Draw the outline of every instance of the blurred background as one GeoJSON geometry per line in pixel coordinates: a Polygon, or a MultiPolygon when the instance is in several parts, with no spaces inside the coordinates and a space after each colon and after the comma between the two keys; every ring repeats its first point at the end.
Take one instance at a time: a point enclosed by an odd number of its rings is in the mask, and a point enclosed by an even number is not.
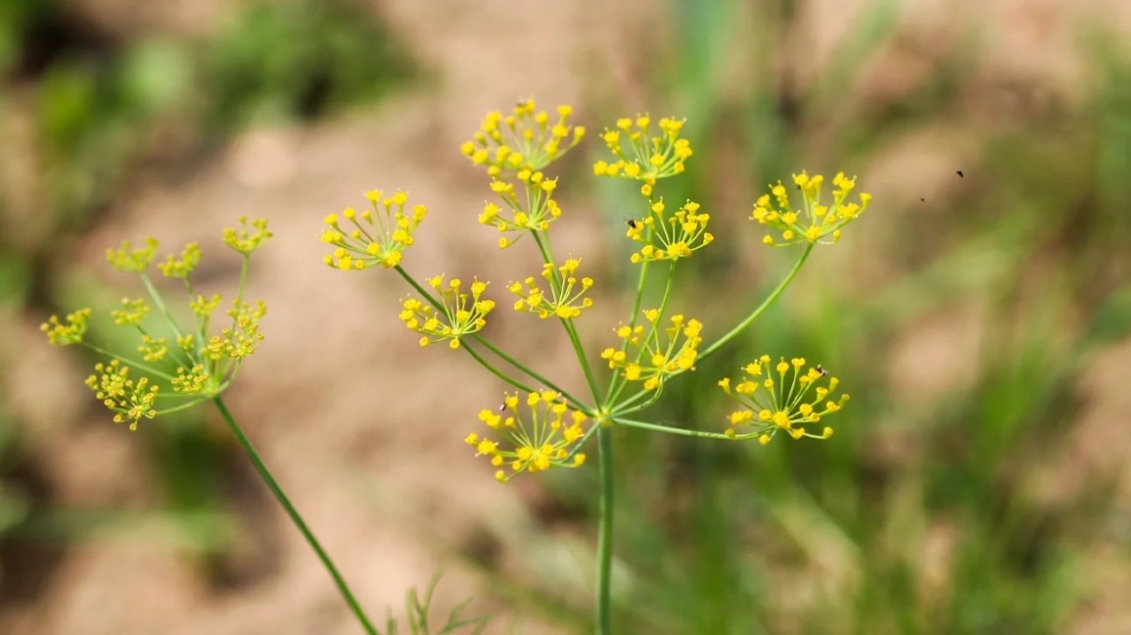
{"type": "MultiPolygon", "coordinates": [[[[498,616],[488,632],[582,633],[591,631],[596,469],[498,483],[461,441],[506,388],[465,356],[420,347],[395,317],[407,289],[385,271],[346,276],[321,265],[320,219],[363,200],[365,189],[405,189],[432,210],[404,264],[417,276],[445,273],[505,283],[538,270],[531,244],[499,252],[494,231],[475,224],[488,179],[457,153],[484,113],[532,96],[545,108],[568,102],[591,132],[635,112],[684,116],[695,153],[684,178],[662,185],[665,197],[701,201],[720,239],[679,271],[677,304],[719,335],[777,284],[796,254],[763,247],[749,208],[766,185],[800,171],[855,174],[875,203],[835,247],[818,249],[785,297],[736,345],[672,384],[650,419],[702,429],[721,429],[728,406],[714,382],[758,354],[801,356],[832,370],[852,397],[828,442],[730,444],[618,431],[615,620],[621,633],[1131,633],[1131,389],[1131,46],[1131,5],[1117,0],[962,0],[521,2],[502,0],[201,0],[174,4],[130,0],[6,0],[0,7],[0,634],[358,633],[331,583],[210,408],[143,424],[135,434],[115,424],[82,384],[94,359],[74,349],[49,349],[37,326],[49,315],[88,305],[104,310],[139,288],[104,265],[104,248],[152,234],[169,253],[197,240],[205,252],[197,282],[208,292],[232,292],[239,267],[219,236],[241,214],[269,218],[276,236],[253,260],[249,296],[267,301],[266,341],[225,398],[373,616],[443,570],[434,605],[441,613],[472,596],[471,612],[498,616]]],[[[624,314],[630,275],[623,219],[642,214],[632,185],[594,181],[589,167],[603,152],[594,134],[557,166],[564,217],[553,226],[556,251],[580,256],[600,286],[580,328],[596,353],[624,314]]],[[[560,328],[499,310],[487,334],[566,385],[581,386],[560,328]]],[[[90,336],[111,346],[126,341],[103,319],[90,336]]]]}

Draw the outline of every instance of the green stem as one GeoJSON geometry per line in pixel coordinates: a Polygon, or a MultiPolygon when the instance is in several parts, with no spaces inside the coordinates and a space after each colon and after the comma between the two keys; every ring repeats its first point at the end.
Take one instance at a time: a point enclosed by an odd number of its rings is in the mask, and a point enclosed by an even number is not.
{"type": "Polygon", "coordinates": [[[729,440],[734,439],[722,433],[710,432],[677,428],[617,417],[614,424],[638,428],[658,432],[683,436],[729,440]]]}
{"type": "Polygon", "coordinates": [[[283,491],[220,397],[216,396],[213,400],[231,431],[247,454],[253,465],[272,493],[322,562],[334,581],[340,593],[352,612],[367,634],[372,635],[379,635],[378,631],[369,620],[335,565],[283,491]]]}
{"type": "Polygon", "coordinates": [[[753,323],[784,291],[789,285],[800,270],[812,251],[815,243],[809,243],[801,256],[789,273],[766,299],[749,315],[730,331],[699,353],[695,362],[700,363],[715,353],[724,345],[753,323]]]}
{"type": "Polygon", "coordinates": [[[614,485],[611,427],[602,425],[598,431],[600,486],[597,565],[598,563],[597,588],[597,612],[596,635],[611,635],[610,593],[611,589],[614,485]]]}

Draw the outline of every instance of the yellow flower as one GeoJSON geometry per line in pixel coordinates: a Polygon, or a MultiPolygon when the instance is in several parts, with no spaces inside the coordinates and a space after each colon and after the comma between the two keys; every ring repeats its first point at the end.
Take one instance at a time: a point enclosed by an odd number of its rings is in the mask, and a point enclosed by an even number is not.
{"type": "Polygon", "coordinates": [[[797,440],[803,437],[825,439],[833,435],[833,427],[817,427],[823,417],[838,412],[850,396],[844,393],[834,402],[830,397],[837,389],[839,381],[820,366],[806,368],[806,359],[794,358],[788,361],[781,357],[774,366],[769,355],[763,355],[743,368],[746,377],[732,386],[730,378],[724,378],[717,383],[724,391],[738,400],[742,408],[731,413],[726,434],[732,438],[743,439],[756,438],[765,446],[779,431],[797,440]],[[736,432],[738,427],[751,428],[748,432],[736,432]]]}
{"type": "Polygon", "coordinates": [[[321,236],[323,242],[335,247],[334,251],[322,258],[327,265],[344,270],[361,270],[378,265],[387,268],[394,267],[400,263],[403,251],[414,243],[413,234],[428,213],[424,205],[414,205],[409,212],[404,211],[409,195],[401,190],[390,197],[383,197],[382,190],[370,190],[365,195],[372,208],[358,213],[351,207],[344,210],[341,215],[331,214],[324,219],[325,226],[321,236]]]}
{"type": "Polygon", "coordinates": [[[129,378],[130,367],[123,365],[117,360],[112,360],[106,365],[99,363],[95,365],[95,373],[88,377],[85,383],[94,391],[96,397],[109,409],[115,413],[113,419],[115,423],[129,422],[129,429],[136,430],[139,421],[143,418],[152,419],[159,413],[154,407],[159,391],[158,385],[149,385],[148,377],[142,377],[135,381],[129,378]]]}
{"type": "Polygon", "coordinates": [[[830,244],[839,240],[843,227],[857,218],[868,206],[872,197],[867,193],[859,193],[858,202],[847,202],[848,195],[855,187],[855,177],[849,179],[842,173],[838,173],[833,180],[834,188],[832,207],[821,204],[821,192],[824,180],[822,175],[809,176],[804,170],[800,175],[793,175],[794,186],[802,192],[802,207],[799,212],[792,207],[786,188],[780,181],[770,188],[770,194],[763,195],[756,201],[751,218],[777,231],[780,237],[768,234],[763,238],[763,243],[773,246],[783,246],[801,243],[821,243],[830,244]]]}
{"type": "Polygon", "coordinates": [[[487,114],[473,140],[463,143],[460,151],[477,165],[486,166],[491,177],[517,172],[524,169],[536,172],[544,169],[579,143],[585,134],[585,127],[568,125],[573,108],[565,104],[557,107],[557,123],[551,123],[549,114],[544,111],[537,111],[534,99],[524,99],[517,103],[510,114],[505,116],[500,112],[494,111],[487,114]]]}
{"type": "MultiPolygon", "coordinates": [[[[561,210],[556,201],[551,197],[558,180],[546,178],[543,173],[524,168],[519,170],[515,176],[523,185],[525,192],[522,197],[517,196],[514,185],[495,178],[491,183],[491,188],[503,201],[510,211],[505,213],[495,202],[486,202],[478,220],[482,224],[492,226],[502,233],[529,231],[534,232],[545,232],[549,227],[549,223],[561,215],[561,210]]],[[[502,237],[499,242],[501,248],[510,247],[516,240],[509,237],[502,237]]]]}
{"type": "Polygon", "coordinates": [[[223,241],[234,250],[246,256],[254,252],[267,240],[273,235],[267,228],[267,219],[253,219],[249,225],[247,217],[239,216],[240,228],[226,228],[223,232],[223,241]]]}
{"type": "Polygon", "coordinates": [[[86,332],[92,311],[88,307],[69,314],[65,316],[66,325],[60,322],[58,316],[52,315],[47,322],[41,325],[40,330],[47,335],[51,345],[62,346],[82,343],[86,332]]]}
{"type": "Polygon", "coordinates": [[[442,275],[428,279],[428,284],[440,294],[437,304],[442,310],[442,315],[432,305],[413,298],[405,300],[399,317],[408,328],[423,334],[419,341],[421,347],[448,339],[450,348],[459,349],[461,337],[481,330],[486,324],[486,316],[495,308],[495,302],[481,297],[489,283],[474,280],[469,293],[462,291],[462,280],[455,278],[445,284],[442,275]]]}
{"type": "Polygon", "coordinates": [[[634,326],[623,325],[616,329],[617,336],[626,341],[622,349],[606,348],[600,356],[607,361],[610,369],[620,369],[628,381],[642,381],[644,389],[649,391],[660,389],[666,379],[692,369],[698,354],[697,348],[702,340],[701,334],[702,324],[696,319],[686,319],[682,314],[670,317],[670,326],[664,329],[660,325],[661,313],[653,308],[642,312],[648,326],[639,324],[634,326]]]}
{"type": "Polygon", "coordinates": [[[112,411],[116,422],[128,422],[134,430],[141,419],[151,419],[161,414],[182,410],[220,394],[231,384],[243,360],[252,354],[263,338],[258,327],[267,310],[262,301],[252,304],[242,300],[250,254],[271,236],[264,221],[253,221],[249,227],[246,219],[242,218],[243,230],[227,229],[224,234],[225,242],[244,256],[236,299],[227,313],[231,323],[209,338],[211,316],[221,303],[221,296],[193,296],[189,277],[200,261],[200,248],[195,244],[186,245],[179,258],[171,256],[157,266],[165,276],[183,279],[189,298],[189,308],[195,324],[183,329],[154,288],[146,272],[156,254],[157,240],[147,238],[145,247],[135,249],[126,241],[117,249],[107,249],[107,259],[116,269],[138,273],[152,297],[152,304],[140,299],[123,298],[120,309],[110,311],[114,324],[137,331],[140,341],[134,348],[141,360],[132,362],[87,343],[85,337],[91,310],[86,309],[67,315],[64,324],[54,315],[41,328],[53,345],[81,344],[101,355],[113,357],[110,362],[95,364],[95,372],[85,381],[99,400],[112,411]],[[170,381],[175,394],[162,394],[155,377],[170,381]],[[176,347],[169,347],[170,338],[151,332],[153,328],[166,330],[175,339],[176,347]],[[161,314],[155,325],[145,323],[155,308],[161,314]],[[131,373],[147,374],[133,379],[131,373]]]}
{"type": "Polygon", "coordinates": [[[651,186],[659,179],[683,173],[685,162],[693,153],[688,140],[679,136],[685,120],[667,117],[659,120],[657,133],[653,136],[650,116],[646,114],[618,120],[615,130],[606,129],[601,138],[616,158],[614,162],[598,161],[594,166],[594,175],[643,181],[646,187],[640,192],[645,196],[651,196],[651,186]]]}
{"type": "Polygon", "coordinates": [[[554,316],[564,319],[577,318],[583,309],[590,308],[593,303],[591,299],[582,297],[594,282],[590,277],[577,278],[576,273],[580,263],[580,259],[568,258],[560,267],[554,267],[550,262],[543,265],[542,277],[549,283],[549,298],[538,285],[534,276],[527,277],[523,282],[512,282],[507,289],[521,298],[514,303],[514,310],[535,313],[542,319],[554,316]]]}
{"type": "Polygon", "coordinates": [[[523,401],[518,393],[505,394],[503,408],[499,411],[484,409],[479,414],[479,419],[490,428],[498,440],[470,433],[464,442],[476,448],[476,455],[489,455],[492,465],[499,468],[494,475],[500,482],[508,481],[523,472],[533,473],[555,468],[573,468],[581,466],[585,460],[585,455],[577,452],[577,446],[585,437],[586,415],[577,411],[570,411],[558,392],[548,391],[528,393],[523,401]],[[524,410],[529,411],[529,416],[525,416],[524,410]]]}
{"type": "Polygon", "coordinates": [[[644,219],[630,221],[626,236],[645,245],[639,250],[631,255],[632,263],[639,263],[644,261],[673,260],[690,257],[692,253],[713,242],[713,235],[705,230],[710,217],[707,213],[698,213],[700,205],[689,200],[673,214],[665,216],[665,204],[660,200],[651,203],[649,216],[644,219]]]}

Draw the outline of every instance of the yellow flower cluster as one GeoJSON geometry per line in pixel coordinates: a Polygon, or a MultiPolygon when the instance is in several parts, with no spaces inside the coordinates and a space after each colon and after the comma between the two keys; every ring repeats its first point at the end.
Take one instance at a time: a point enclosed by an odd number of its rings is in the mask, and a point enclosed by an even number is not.
{"type": "Polygon", "coordinates": [[[58,346],[64,346],[72,344],[81,344],[87,330],[92,312],[88,307],[65,315],[66,324],[61,323],[58,316],[52,315],[47,322],[41,325],[40,330],[47,335],[50,344],[58,346]]]}
{"type": "Polygon", "coordinates": [[[522,282],[512,282],[507,289],[521,298],[513,304],[515,310],[533,313],[544,319],[552,316],[567,319],[578,317],[583,309],[590,308],[593,303],[591,298],[581,298],[594,282],[590,277],[577,278],[576,273],[580,263],[579,259],[569,258],[561,265],[555,268],[550,262],[543,265],[542,277],[549,283],[550,291],[549,298],[538,285],[534,276],[529,276],[522,282]]]}
{"type": "Polygon", "coordinates": [[[634,118],[622,118],[617,121],[615,129],[606,129],[601,136],[607,147],[617,158],[615,162],[598,161],[593,167],[595,175],[643,181],[641,192],[644,196],[650,196],[656,180],[682,173],[685,168],[685,162],[693,153],[688,140],[679,136],[685,120],[668,117],[660,119],[657,134],[653,135],[650,115],[644,114],[634,118]]]}
{"type": "MultiPolygon", "coordinates": [[[[493,202],[487,202],[479,218],[479,223],[495,227],[500,232],[545,232],[549,227],[549,223],[561,215],[561,209],[552,196],[558,180],[546,178],[542,172],[536,172],[529,169],[521,169],[515,176],[524,186],[526,192],[521,203],[513,184],[494,178],[489,187],[501,198],[510,210],[510,213],[503,213],[501,208],[493,202]]],[[[514,243],[515,239],[505,236],[499,239],[499,248],[506,248],[514,243]]]]}
{"type": "Polygon", "coordinates": [[[665,217],[665,206],[662,200],[651,203],[651,214],[643,220],[632,220],[625,235],[637,242],[644,243],[643,247],[631,255],[631,262],[638,263],[645,261],[672,260],[690,257],[693,252],[711,243],[715,237],[705,230],[710,217],[707,213],[698,213],[699,203],[688,201],[672,215],[665,217]]]}
{"type": "Polygon", "coordinates": [[[328,266],[344,270],[361,270],[377,265],[387,268],[397,266],[402,258],[402,252],[414,243],[413,234],[428,213],[424,205],[414,205],[409,213],[405,211],[408,194],[400,191],[386,198],[381,190],[372,190],[365,193],[372,209],[363,210],[360,214],[350,207],[341,212],[341,219],[353,226],[343,227],[337,214],[330,214],[323,221],[328,226],[322,230],[321,241],[335,247],[334,251],[323,259],[328,266]]]}
{"type": "Polygon", "coordinates": [[[606,348],[600,356],[608,362],[609,369],[620,369],[627,381],[643,381],[644,388],[649,391],[659,389],[667,378],[692,369],[698,354],[697,349],[702,340],[701,334],[702,324],[696,319],[687,319],[682,315],[675,315],[670,318],[670,326],[664,328],[660,325],[661,315],[659,310],[649,309],[642,312],[648,325],[622,326],[616,329],[617,336],[626,341],[621,350],[606,348]],[[635,352],[630,356],[627,349],[631,349],[635,352]]]}
{"type": "Polygon", "coordinates": [[[849,179],[842,173],[838,173],[833,180],[834,189],[832,206],[821,204],[821,192],[824,181],[823,175],[810,176],[803,170],[799,175],[793,175],[793,182],[802,193],[802,208],[798,210],[792,207],[786,187],[780,181],[771,187],[771,194],[762,195],[755,203],[751,218],[780,232],[779,239],[768,233],[763,240],[766,245],[783,246],[801,243],[833,243],[839,240],[843,227],[860,216],[870,203],[871,195],[867,193],[859,193],[859,203],[845,201],[855,186],[855,177],[849,179]]]}
{"type": "Polygon", "coordinates": [[[52,345],[80,344],[112,358],[108,363],[98,363],[86,382],[101,402],[114,413],[115,422],[127,422],[135,430],[140,420],[183,409],[218,395],[230,385],[243,360],[252,354],[263,338],[258,325],[267,312],[264,303],[249,304],[242,299],[249,258],[271,235],[264,220],[249,221],[240,217],[241,228],[224,230],[224,242],[244,258],[239,291],[227,314],[231,321],[219,334],[209,336],[210,315],[220,306],[221,296],[193,296],[190,275],[199,264],[201,253],[197,244],[186,245],[179,257],[170,256],[156,266],[165,277],[184,281],[195,323],[191,329],[182,329],[156,291],[146,272],[156,256],[158,242],[148,237],[143,247],[135,248],[128,242],[106,251],[107,261],[117,270],[138,273],[151,295],[152,306],[143,299],[122,299],[120,309],[110,311],[114,324],[137,331],[140,342],[136,349],[142,360],[133,362],[84,342],[92,310],[84,309],[66,316],[64,324],[54,315],[40,327],[52,345]],[[175,338],[176,348],[169,348],[169,338],[151,332],[146,322],[153,310],[155,306],[161,317],[158,328],[167,328],[175,338]],[[161,380],[167,381],[178,395],[165,396],[161,391],[161,380]],[[152,365],[170,359],[176,370],[152,365]],[[137,369],[147,375],[132,379],[129,375],[137,369]]]}
{"type": "MultiPolygon", "coordinates": [[[[267,219],[256,219],[251,221],[250,226],[246,216],[239,216],[238,220],[241,226],[237,228],[226,228],[223,232],[223,240],[230,248],[243,255],[249,255],[255,251],[267,240],[272,237],[272,233],[267,229],[267,219]]],[[[186,251],[190,251],[190,247],[186,247],[186,251]]]]}
{"type": "Polygon", "coordinates": [[[547,263],[542,266],[542,276],[550,285],[550,299],[538,286],[534,276],[528,276],[524,282],[511,282],[507,289],[520,298],[515,304],[515,311],[527,311],[543,319],[553,316],[565,319],[575,318],[581,315],[581,309],[587,309],[593,306],[593,299],[580,297],[593,285],[593,277],[583,277],[578,281],[577,270],[581,265],[581,260],[569,257],[559,268],[547,263]]]}
{"type": "Polygon", "coordinates": [[[544,111],[537,111],[534,99],[520,100],[514,107],[512,114],[504,116],[501,112],[495,111],[488,113],[481,123],[481,130],[475,134],[473,140],[462,144],[461,152],[477,165],[487,166],[489,176],[528,170],[535,172],[540,171],[577,145],[585,135],[585,127],[568,125],[573,108],[566,105],[557,106],[558,121],[550,124],[550,115],[544,111]]]}
{"type": "Polygon", "coordinates": [[[727,429],[726,435],[740,439],[757,438],[764,446],[780,431],[796,439],[804,437],[825,439],[833,435],[833,428],[825,426],[817,434],[806,429],[807,425],[815,429],[824,416],[838,412],[850,396],[843,393],[836,402],[829,398],[840,382],[836,377],[832,377],[820,366],[806,368],[806,359],[796,358],[787,361],[783,357],[772,367],[770,355],[763,355],[743,368],[746,377],[732,387],[730,378],[721,379],[718,384],[726,393],[735,397],[743,407],[730,414],[729,419],[730,425],[752,427],[752,432],[739,433],[732,427],[727,429]],[[829,377],[824,386],[819,385],[825,377],[829,377]]]}
{"type": "Polygon", "coordinates": [[[414,298],[405,300],[399,317],[408,328],[423,334],[418,343],[423,347],[444,340],[449,340],[449,348],[459,349],[461,337],[481,330],[486,324],[486,316],[495,308],[495,302],[481,297],[489,283],[474,280],[470,287],[470,294],[462,291],[463,285],[460,279],[454,278],[445,284],[442,275],[430,278],[427,283],[440,295],[437,305],[443,312],[443,316],[432,306],[414,298]]]}
{"type": "Polygon", "coordinates": [[[125,241],[117,248],[107,248],[106,253],[106,258],[109,264],[117,270],[124,272],[141,273],[145,272],[155,257],[158,245],[157,239],[147,236],[144,247],[134,248],[130,241],[125,241]]]}
{"type": "Polygon", "coordinates": [[[142,377],[135,381],[129,378],[130,368],[115,359],[106,364],[99,363],[95,364],[95,374],[90,375],[85,382],[108,409],[116,413],[113,418],[115,423],[130,422],[129,426],[130,430],[136,430],[138,422],[143,418],[152,419],[159,413],[154,406],[159,392],[158,385],[149,385],[148,377],[142,377]]]}
{"type": "Polygon", "coordinates": [[[508,481],[524,471],[533,473],[554,468],[573,468],[584,464],[585,455],[576,451],[575,445],[585,437],[584,424],[587,418],[583,413],[569,410],[559,393],[553,391],[529,392],[524,400],[530,416],[525,418],[521,412],[519,393],[507,394],[500,412],[484,409],[478,416],[502,441],[491,439],[472,432],[465,439],[466,443],[476,448],[476,455],[490,456],[492,465],[500,468],[495,475],[499,481],[508,481]],[[510,469],[509,474],[504,470],[504,466],[510,469]]]}

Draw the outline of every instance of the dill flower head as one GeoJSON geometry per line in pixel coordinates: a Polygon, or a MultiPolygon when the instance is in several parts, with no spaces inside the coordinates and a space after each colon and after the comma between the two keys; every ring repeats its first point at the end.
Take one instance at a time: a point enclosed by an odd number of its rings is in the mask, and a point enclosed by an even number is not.
{"type": "MultiPolygon", "coordinates": [[[[551,197],[557,185],[557,179],[547,178],[542,172],[524,168],[518,171],[515,176],[525,191],[522,197],[516,194],[516,185],[494,178],[489,186],[500,198],[510,211],[505,211],[493,202],[487,202],[477,220],[482,224],[493,226],[501,233],[524,232],[544,232],[549,228],[550,222],[562,215],[558,203],[551,197]]],[[[499,239],[499,248],[507,248],[516,241],[505,235],[499,239]]]]}
{"type": "Polygon", "coordinates": [[[607,361],[610,369],[620,369],[627,381],[642,381],[645,390],[661,389],[665,379],[692,369],[698,354],[697,348],[702,340],[701,334],[702,324],[696,319],[687,319],[682,315],[675,315],[670,318],[670,325],[666,329],[660,325],[661,317],[659,310],[649,309],[642,312],[647,324],[623,325],[616,329],[617,336],[625,341],[621,349],[607,348],[600,355],[607,361]]]}
{"type": "Polygon", "coordinates": [[[831,376],[821,366],[807,367],[805,358],[794,358],[788,361],[781,357],[773,366],[769,355],[763,355],[743,368],[746,376],[732,387],[730,378],[721,379],[718,384],[726,393],[736,398],[743,407],[731,413],[726,434],[737,439],[757,438],[765,446],[779,431],[797,440],[803,437],[825,439],[833,435],[833,428],[827,426],[817,427],[824,417],[839,411],[849,398],[849,394],[843,394],[835,401],[830,398],[838,387],[839,379],[831,376]],[[738,433],[740,427],[750,430],[738,433]]]}
{"type": "Polygon", "coordinates": [[[400,263],[403,251],[414,243],[413,234],[428,213],[424,205],[415,205],[407,213],[405,207],[409,197],[407,193],[400,191],[386,198],[381,190],[370,190],[364,194],[372,207],[359,213],[351,207],[345,209],[341,214],[331,214],[324,219],[325,227],[320,238],[323,242],[335,247],[334,251],[322,258],[327,265],[344,270],[361,270],[378,265],[387,268],[394,267],[400,263]]]}
{"type": "Polygon", "coordinates": [[[495,307],[494,301],[481,298],[488,284],[475,279],[470,286],[470,293],[464,291],[462,281],[456,277],[445,283],[442,275],[429,278],[428,285],[440,294],[436,304],[442,311],[442,315],[432,304],[413,298],[405,300],[399,317],[408,328],[423,334],[419,341],[421,347],[448,339],[450,349],[459,349],[461,337],[477,332],[486,325],[486,317],[495,307]]]}
{"type": "Polygon", "coordinates": [[[542,170],[578,144],[585,135],[585,127],[569,125],[572,107],[567,105],[557,106],[557,121],[552,124],[550,115],[545,111],[537,111],[535,102],[532,98],[518,101],[508,116],[496,111],[488,113],[481,122],[480,131],[476,132],[473,140],[461,144],[461,152],[477,165],[487,166],[489,176],[493,177],[526,169],[535,172],[542,170]]]}
{"type": "Polygon", "coordinates": [[[553,316],[565,319],[577,318],[583,309],[591,308],[593,300],[582,297],[593,284],[593,280],[588,277],[577,278],[576,274],[580,264],[580,259],[569,258],[561,265],[556,267],[549,263],[543,265],[542,277],[547,281],[549,288],[549,295],[539,286],[534,276],[530,276],[521,282],[512,282],[507,289],[521,298],[514,303],[514,310],[533,313],[544,319],[553,316]]]}
{"type": "Polygon", "coordinates": [[[212,327],[212,316],[223,301],[219,295],[208,297],[194,293],[190,277],[201,258],[200,247],[194,243],[186,245],[179,256],[169,256],[156,267],[167,278],[182,280],[188,297],[188,310],[194,320],[191,325],[183,327],[158,293],[146,271],[157,255],[158,242],[148,237],[143,247],[136,248],[128,242],[107,251],[107,260],[117,270],[138,273],[151,298],[123,298],[118,309],[110,310],[110,317],[115,325],[134,331],[138,337],[134,361],[124,354],[110,353],[88,343],[86,337],[92,310],[83,309],[67,315],[62,321],[55,315],[40,327],[52,345],[83,345],[102,355],[112,357],[107,363],[99,362],[85,382],[99,400],[114,413],[114,422],[127,422],[133,431],[142,419],[152,419],[161,414],[182,410],[220,394],[231,384],[243,360],[252,355],[263,338],[258,322],[267,314],[263,302],[250,303],[243,300],[243,292],[250,255],[271,237],[265,220],[248,221],[241,217],[241,228],[224,230],[224,242],[242,256],[243,264],[237,296],[226,313],[227,319],[217,333],[212,327]]]}
{"type": "Polygon", "coordinates": [[[841,236],[842,228],[857,218],[868,206],[872,197],[867,193],[859,193],[858,202],[847,202],[850,193],[855,187],[855,177],[848,179],[842,171],[833,178],[834,188],[832,205],[821,204],[821,192],[824,180],[822,175],[809,176],[804,170],[800,175],[793,175],[794,184],[802,194],[802,204],[799,210],[792,206],[786,186],[779,182],[770,188],[771,192],[760,197],[755,204],[751,218],[775,230],[778,236],[767,234],[762,241],[767,245],[783,246],[801,243],[835,243],[841,236]]]}
{"type": "Polygon", "coordinates": [[[492,465],[499,468],[495,474],[497,480],[505,482],[524,472],[533,473],[555,468],[572,468],[581,466],[585,460],[585,454],[577,452],[578,444],[584,439],[586,417],[582,412],[569,410],[558,392],[548,391],[528,393],[523,400],[518,393],[506,394],[500,411],[485,409],[479,413],[479,419],[492,430],[494,438],[471,433],[465,439],[466,443],[476,448],[476,455],[489,455],[492,465]]]}
{"type": "Polygon", "coordinates": [[[656,180],[679,174],[685,170],[685,162],[693,153],[688,140],[679,136],[685,120],[668,117],[660,119],[657,130],[653,130],[651,117],[646,114],[632,118],[622,118],[617,121],[615,129],[606,129],[600,137],[616,158],[613,162],[599,161],[594,165],[594,175],[637,180],[643,182],[641,193],[645,196],[650,196],[656,180]]]}
{"type": "Polygon", "coordinates": [[[713,241],[713,235],[705,230],[710,217],[707,213],[699,213],[699,204],[689,200],[673,214],[667,215],[664,203],[660,200],[651,203],[649,216],[641,220],[635,220],[630,223],[626,235],[637,242],[643,243],[643,247],[631,255],[631,262],[638,263],[645,261],[667,260],[671,261],[690,257],[693,252],[704,247],[713,241]]]}

